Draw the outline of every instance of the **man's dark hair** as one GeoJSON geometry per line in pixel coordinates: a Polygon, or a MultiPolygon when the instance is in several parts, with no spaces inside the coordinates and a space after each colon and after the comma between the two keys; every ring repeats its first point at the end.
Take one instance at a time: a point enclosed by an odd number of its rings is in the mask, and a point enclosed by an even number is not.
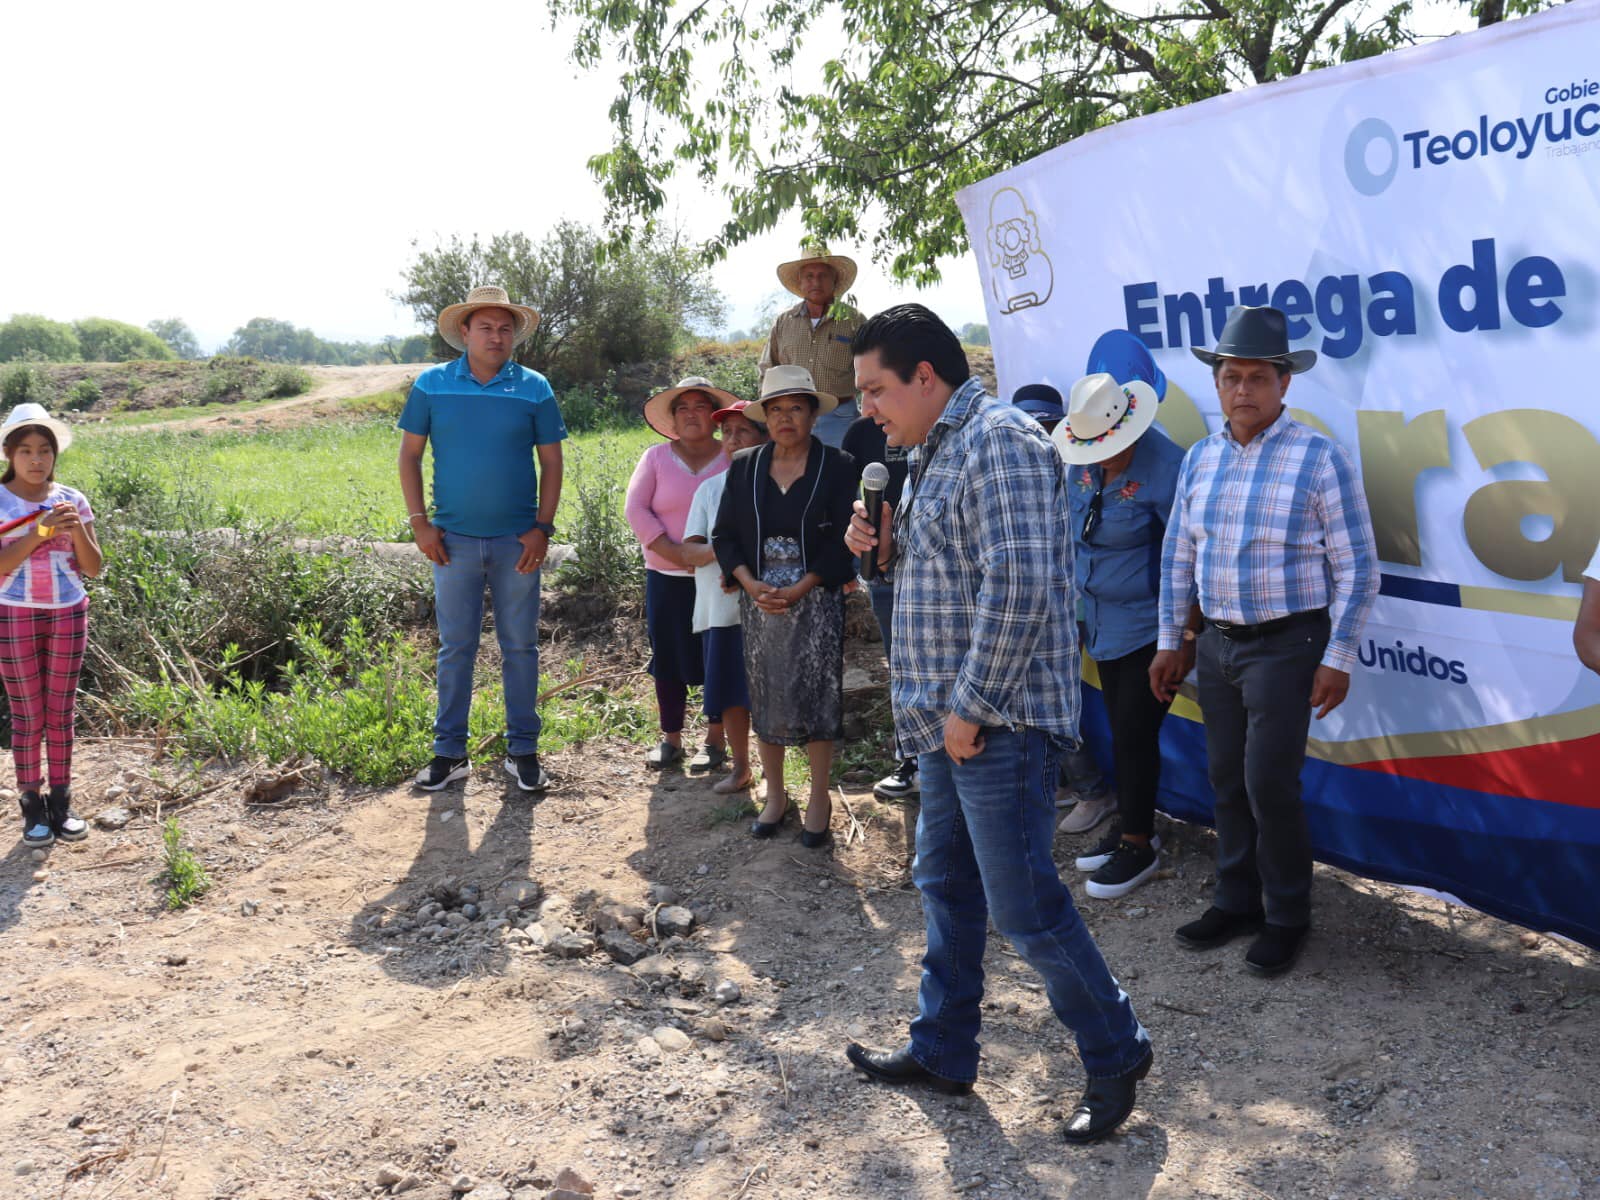
{"type": "Polygon", "coordinates": [[[935,314],[923,305],[912,303],[892,307],[874,315],[857,330],[852,340],[852,355],[858,357],[877,350],[883,365],[904,382],[909,382],[918,364],[925,361],[943,382],[957,388],[971,377],[967,357],[956,334],[935,314]]]}
{"type": "MultiPolygon", "coordinates": [[[[1267,361],[1274,366],[1280,379],[1292,375],[1292,368],[1286,360],[1280,359],[1268,359],[1260,361],[1267,361]]],[[[1213,380],[1215,384],[1223,366],[1229,361],[1229,357],[1225,356],[1216,359],[1213,363],[1213,380]]]]}

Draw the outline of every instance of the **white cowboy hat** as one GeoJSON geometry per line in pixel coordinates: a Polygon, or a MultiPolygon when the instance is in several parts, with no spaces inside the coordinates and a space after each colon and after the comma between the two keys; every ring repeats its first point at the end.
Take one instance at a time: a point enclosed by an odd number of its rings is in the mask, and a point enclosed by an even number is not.
{"type": "Polygon", "coordinates": [[[765,402],[782,396],[799,395],[812,395],[818,400],[818,416],[830,412],[839,406],[839,398],[816,389],[810,372],[806,368],[792,365],[775,365],[768,368],[763,377],[759,399],[745,408],[742,415],[761,424],[766,424],[765,402]]]}
{"type": "Polygon", "coordinates": [[[465,345],[461,335],[461,326],[477,309],[493,307],[504,309],[514,314],[517,322],[517,330],[513,345],[519,344],[532,335],[540,320],[540,313],[531,307],[511,303],[506,289],[491,285],[478,287],[469,291],[466,301],[450,305],[440,312],[437,321],[438,332],[445,342],[457,350],[465,351],[465,345]]]}
{"type": "Polygon", "coordinates": [[[785,289],[798,296],[803,296],[799,284],[801,268],[814,263],[821,263],[832,268],[836,278],[834,293],[835,300],[848,292],[857,277],[857,264],[849,257],[829,254],[826,245],[812,245],[814,252],[798,259],[781,264],[777,269],[777,276],[785,289]]]}
{"type": "Polygon", "coordinates": [[[712,399],[714,408],[719,410],[742,403],[731,393],[717,387],[708,379],[698,376],[682,378],[675,387],[656,393],[646,402],[643,412],[644,418],[653,430],[670,440],[679,440],[673,426],[672,413],[673,402],[682,394],[692,391],[702,392],[712,399]]]}
{"type": "Polygon", "coordinates": [[[70,426],[48,414],[47,410],[39,403],[28,402],[15,406],[0,427],[0,445],[13,429],[25,426],[41,426],[50,430],[55,436],[58,454],[66,450],[73,440],[73,432],[70,426]]]}
{"type": "Polygon", "coordinates": [[[1071,388],[1066,415],[1053,432],[1052,441],[1067,464],[1082,465],[1098,463],[1110,458],[1131,446],[1148,430],[1156,418],[1159,399],[1153,387],[1139,379],[1121,385],[1109,373],[1096,373],[1080,378],[1071,388]]]}

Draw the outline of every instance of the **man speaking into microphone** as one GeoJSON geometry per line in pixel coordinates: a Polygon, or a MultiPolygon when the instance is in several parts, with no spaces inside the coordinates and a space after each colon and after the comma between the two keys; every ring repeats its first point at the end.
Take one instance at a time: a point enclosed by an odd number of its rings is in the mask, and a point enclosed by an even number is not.
{"type": "Polygon", "coordinates": [[[1072,553],[1064,464],[1041,428],[1023,412],[985,393],[953,332],[930,310],[911,303],[878,313],[857,331],[852,346],[863,411],[881,427],[890,446],[910,448],[908,479],[888,537],[879,538],[881,516],[859,503],[845,542],[856,555],[870,551],[895,580],[890,692],[900,753],[917,756],[921,796],[913,877],[922,896],[927,932],[916,1018],[907,1044],[889,1053],[848,1045],[848,1060],[875,1080],[960,1094],[970,1091],[978,1073],[982,964],[989,918],[1042,977],[1052,1010],[1073,1033],[1090,1082],[1062,1132],[1069,1142],[1094,1142],[1127,1118],[1152,1060],[1150,1040],[1079,916],[1051,858],[1056,754],[1076,737],[1079,698],[1072,553]]]}

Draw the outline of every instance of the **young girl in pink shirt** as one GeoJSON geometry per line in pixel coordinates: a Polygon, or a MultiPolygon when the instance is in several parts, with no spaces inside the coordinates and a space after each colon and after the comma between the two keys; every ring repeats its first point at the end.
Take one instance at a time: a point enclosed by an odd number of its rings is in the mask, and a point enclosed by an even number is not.
{"type": "Polygon", "coordinates": [[[49,416],[41,405],[28,403],[17,406],[0,426],[0,446],[8,465],[0,480],[0,671],[12,713],[12,749],[24,823],[24,843],[32,847],[47,846],[57,838],[74,841],[87,837],[87,825],[71,810],[71,763],[76,691],[86,644],[88,602],[83,580],[100,574],[103,559],[93,529],[94,515],[84,494],[55,481],[56,459],[72,440],[71,428],[49,416]],[[48,761],[49,794],[42,796],[41,746],[48,761]]]}

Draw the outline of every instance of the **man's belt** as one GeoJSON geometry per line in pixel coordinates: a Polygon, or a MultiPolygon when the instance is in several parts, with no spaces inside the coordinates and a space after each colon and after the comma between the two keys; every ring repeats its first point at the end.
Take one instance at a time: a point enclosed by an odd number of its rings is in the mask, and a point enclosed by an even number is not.
{"type": "Polygon", "coordinates": [[[1291,614],[1287,616],[1253,624],[1244,624],[1205,618],[1206,623],[1230,641],[1250,641],[1278,632],[1301,626],[1314,624],[1326,618],[1328,611],[1325,607],[1291,614]]]}

